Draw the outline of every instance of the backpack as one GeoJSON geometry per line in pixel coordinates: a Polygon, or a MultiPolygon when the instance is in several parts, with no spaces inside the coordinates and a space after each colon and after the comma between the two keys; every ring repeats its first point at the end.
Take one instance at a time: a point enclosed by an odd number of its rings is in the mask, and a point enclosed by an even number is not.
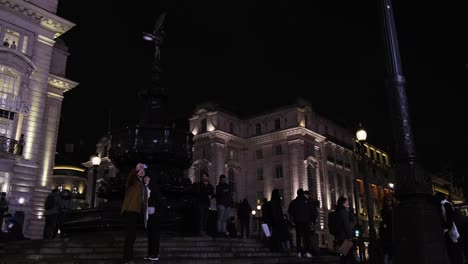
{"type": "Polygon", "coordinates": [[[330,211],[328,214],[328,226],[329,232],[331,235],[335,235],[337,231],[336,222],[336,211],[330,211]]]}
{"type": "Polygon", "coordinates": [[[50,210],[54,208],[55,204],[55,197],[52,195],[48,195],[46,198],[45,203],[44,201],[44,206],[45,210],[50,210]]]}

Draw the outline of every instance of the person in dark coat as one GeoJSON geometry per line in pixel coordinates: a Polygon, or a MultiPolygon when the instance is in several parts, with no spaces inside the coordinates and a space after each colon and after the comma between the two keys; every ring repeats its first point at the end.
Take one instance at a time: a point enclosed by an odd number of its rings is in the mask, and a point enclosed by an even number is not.
{"type": "Polygon", "coordinates": [[[55,238],[57,233],[57,229],[58,217],[61,211],[62,207],[62,199],[59,192],[57,188],[54,188],[48,196],[52,196],[54,201],[52,207],[48,209],[45,209],[44,213],[45,219],[45,223],[43,233],[43,239],[51,239],[55,238]]]}
{"type": "Polygon", "coordinates": [[[297,256],[300,257],[304,256],[310,258],[312,257],[310,246],[310,232],[311,218],[310,201],[306,197],[302,188],[297,189],[297,196],[290,204],[288,209],[288,213],[291,217],[295,227],[296,233],[296,240],[297,256]]]}
{"type": "Polygon", "coordinates": [[[206,235],[207,229],[207,225],[209,210],[210,202],[214,195],[214,190],[213,186],[209,183],[209,177],[208,173],[202,173],[202,180],[196,184],[194,189],[199,213],[199,229],[200,235],[206,235]]]}
{"type": "MultiPolygon", "coordinates": [[[[351,222],[352,217],[349,211],[349,204],[347,198],[340,196],[337,201],[335,214],[336,220],[336,232],[334,238],[337,248],[346,240],[352,240],[352,220],[351,222]]],[[[353,251],[353,247],[346,256],[341,255],[340,260],[340,264],[352,264],[356,263],[356,259],[354,257],[353,251]]]]}
{"type": "Polygon", "coordinates": [[[143,181],[147,189],[148,194],[147,217],[146,216],[147,221],[146,226],[147,226],[148,250],[148,255],[144,259],[146,260],[155,261],[159,260],[160,240],[160,223],[161,203],[162,197],[160,189],[155,180],[150,181],[149,177],[145,175],[143,181]]]}
{"type": "Polygon", "coordinates": [[[451,264],[463,264],[463,253],[462,249],[460,245],[460,235],[458,231],[457,225],[455,223],[455,210],[452,203],[449,202],[445,194],[438,192],[435,196],[436,201],[440,203],[441,212],[442,218],[442,224],[444,232],[446,245],[447,249],[447,253],[451,264]]]}
{"type": "Polygon", "coordinates": [[[274,189],[272,192],[271,198],[267,206],[267,215],[271,229],[272,234],[271,247],[273,251],[277,251],[281,249],[288,249],[287,242],[289,239],[289,229],[287,225],[286,221],[284,221],[284,217],[279,189],[274,189]]]}
{"type": "Polygon", "coordinates": [[[250,223],[250,219],[252,210],[252,208],[245,197],[238,207],[237,214],[240,224],[240,234],[241,238],[244,238],[244,234],[246,234],[245,238],[249,238],[250,223]]]}
{"type": "Polygon", "coordinates": [[[229,217],[230,206],[232,205],[232,198],[230,186],[227,182],[226,176],[224,174],[219,176],[219,182],[216,188],[215,195],[216,199],[216,203],[218,215],[217,224],[217,231],[219,236],[226,236],[226,227],[227,221],[229,217]]]}

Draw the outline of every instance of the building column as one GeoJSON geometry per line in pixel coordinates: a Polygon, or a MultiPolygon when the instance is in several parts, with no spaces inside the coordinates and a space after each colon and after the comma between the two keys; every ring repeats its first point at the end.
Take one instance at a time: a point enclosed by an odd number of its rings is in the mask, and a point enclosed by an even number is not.
{"type": "Polygon", "coordinates": [[[288,141],[289,153],[290,163],[289,161],[290,173],[290,181],[285,181],[291,184],[284,192],[284,196],[290,198],[290,202],[296,195],[297,189],[302,188],[307,190],[307,176],[305,172],[304,163],[303,165],[304,157],[304,141],[300,139],[297,139],[288,141]],[[289,194],[286,193],[286,190],[289,190],[289,194]]]}
{"type": "Polygon", "coordinates": [[[225,159],[226,161],[226,155],[225,151],[226,147],[224,143],[215,142],[210,145],[211,155],[209,156],[213,157],[212,162],[213,162],[212,171],[210,171],[210,182],[212,182],[215,188],[218,183],[220,174],[226,174],[226,169],[225,165],[226,165],[225,159]]]}

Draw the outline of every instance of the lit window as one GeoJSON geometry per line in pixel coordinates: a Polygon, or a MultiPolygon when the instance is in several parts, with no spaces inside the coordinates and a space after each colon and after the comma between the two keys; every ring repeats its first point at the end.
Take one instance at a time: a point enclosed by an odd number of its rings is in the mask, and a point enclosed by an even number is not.
{"type": "Polygon", "coordinates": [[[4,47],[8,47],[17,50],[18,48],[18,46],[20,35],[19,33],[11,29],[7,28],[4,35],[3,45],[4,47]]]}
{"type": "Polygon", "coordinates": [[[28,44],[28,40],[29,38],[26,34],[23,38],[23,40],[21,52],[25,54],[27,53],[28,44]]]}

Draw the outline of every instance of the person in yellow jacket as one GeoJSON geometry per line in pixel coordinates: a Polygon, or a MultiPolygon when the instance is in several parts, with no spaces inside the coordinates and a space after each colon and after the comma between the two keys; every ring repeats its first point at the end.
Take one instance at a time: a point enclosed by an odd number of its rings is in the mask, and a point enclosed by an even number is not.
{"type": "Polygon", "coordinates": [[[148,167],[144,164],[138,163],[135,168],[131,170],[127,179],[125,195],[121,212],[124,218],[125,228],[124,252],[123,254],[125,263],[135,263],[133,260],[133,248],[136,237],[136,231],[138,222],[146,215],[148,200],[148,190],[147,186],[149,183],[149,177],[145,177],[145,169],[148,167]]]}

